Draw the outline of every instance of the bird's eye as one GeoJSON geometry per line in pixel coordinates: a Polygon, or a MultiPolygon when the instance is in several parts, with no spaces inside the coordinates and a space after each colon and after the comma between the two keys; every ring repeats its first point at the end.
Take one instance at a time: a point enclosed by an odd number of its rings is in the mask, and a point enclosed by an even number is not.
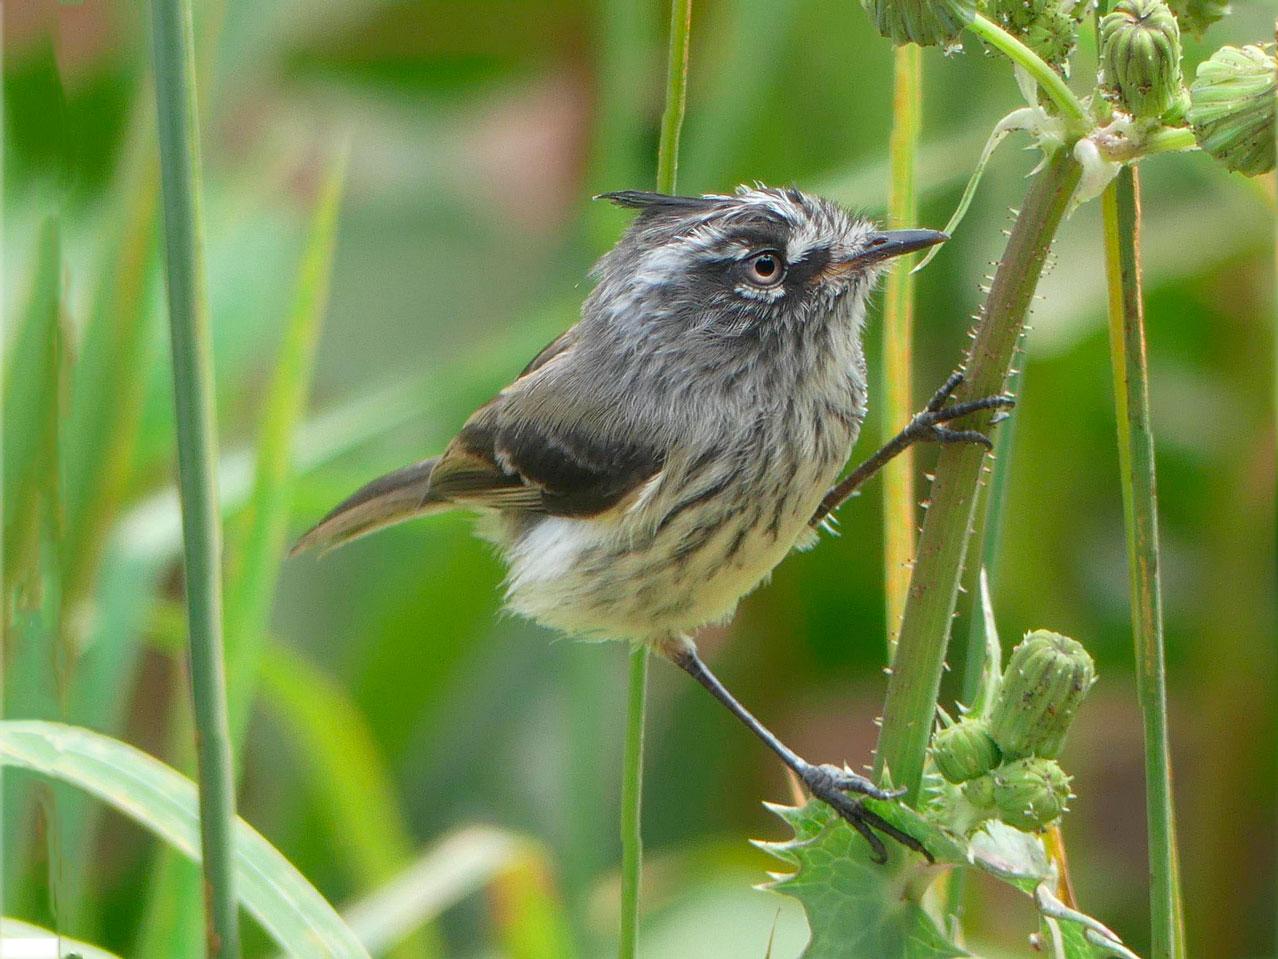
{"type": "Polygon", "coordinates": [[[766,288],[776,286],[785,277],[785,264],[780,254],[774,251],[764,251],[754,255],[745,261],[745,271],[747,279],[754,285],[766,288]]]}

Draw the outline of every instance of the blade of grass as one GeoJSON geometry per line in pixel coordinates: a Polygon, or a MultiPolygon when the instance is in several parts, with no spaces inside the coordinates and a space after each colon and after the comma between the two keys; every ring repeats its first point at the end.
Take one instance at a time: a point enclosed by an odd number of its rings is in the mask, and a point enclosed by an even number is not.
{"type": "Polygon", "coordinates": [[[200,781],[202,858],[205,887],[207,951],[210,956],[239,956],[238,916],[234,886],[234,797],[232,753],[228,722],[222,641],[220,519],[217,494],[212,362],[204,272],[198,115],[195,85],[195,57],[190,0],[156,0],[152,5],[153,50],[166,248],[166,266],[175,395],[179,484],[182,501],[185,585],[188,614],[190,665],[200,781]]]}
{"type": "MultiPolygon", "coordinates": [[[[412,859],[413,843],[397,799],[391,777],[365,717],[343,689],[286,646],[274,645],[265,648],[260,666],[265,704],[287,729],[289,742],[298,752],[310,775],[312,791],[327,809],[322,819],[333,826],[332,849],[345,860],[360,887],[374,888],[396,876],[412,859]]],[[[418,933],[406,935],[393,955],[401,957],[443,955],[442,944],[423,919],[418,933]]]]}
{"type": "MultiPolygon", "coordinates": [[[[900,229],[916,225],[918,214],[916,172],[922,105],[922,73],[921,48],[912,43],[895,48],[894,71],[893,124],[889,147],[891,170],[888,217],[889,229],[900,229]]],[[[892,437],[913,414],[912,384],[914,279],[912,272],[915,256],[906,256],[895,261],[885,285],[882,358],[882,436],[892,437]]],[[[915,547],[916,507],[913,451],[909,447],[883,469],[884,568],[888,663],[891,663],[909,584],[909,567],[915,547]]]]}
{"type": "Polygon", "coordinates": [[[435,918],[448,907],[485,887],[506,870],[521,863],[533,848],[521,837],[499,829],[475,826],[460,830],[442,839],[384,886],[344,910],[345,921],[372,953],[379,953],[392,946],[413,930],[435,918]]]}
{"type": "MultiPolygon", "coordinates": [[[[637,950],[640,883],[642,867],[642,839],[641,828],[643,745],[649,651],[645,644],[631,650],[629,662],[629,686],[620,818],[622,852],[621,875],[622,890],[618,954],[620,959],[634,959],[637,950]]],[[[659,141],[656,184],[658,192],[673,194],[676,188],[680,136],[685,112],[692,0],[672,0],[671,8],[665,103],[659,141]]]]}
{"type": "MultiPolygon", "coordinates": [[[[876,757],[876,771],[880,778],[887,769],[894,784],[906,789],[909,803],[917,801],[944,663],[945,653],[986,450],[973,444],[949,445],[940,452],[931,498],[919,543],[887,695],[876,757]]],[[[1003,388],[1043,264],[1082,171],[1066,150],[1058,150],[1033,179],[991,286],[968,357],[967,372],[959,401],[995,394],[1003,388]]],[[[976,417],[973,428],[988,428],[989,415],[976,417]]]]}
{"type": "MultiPolygon", "coordinates": [[[[198,859],[203,842],[199,801],[195,784],[162,763],[127,744],[84,729],[51,722],[13,720],[0,722],[0,765],[23,768],[83,789],[151,831],[192,859],[198,859]]],[[[274,847],[242,820],[237,820],[233,864],[244,905],[281,948],[293,956],[320,959],[369,959],[368,953],[334,909],[274,847]]]]}
{"type": "Polygon", "coordinates": [[[1144,725],[1147,822],[1151,885],[1151,959],[1183,959],[1185,954],[1183,910],[1175,835],[1172,779],[1166,707],[1166,687],[1154,442],[1151,419],[1140,260],[1140,209],[1138,173],[1126,166],[1101,198],[1109,298],[1109,325],[1128,560],[1137,689],[1144,725]]]}

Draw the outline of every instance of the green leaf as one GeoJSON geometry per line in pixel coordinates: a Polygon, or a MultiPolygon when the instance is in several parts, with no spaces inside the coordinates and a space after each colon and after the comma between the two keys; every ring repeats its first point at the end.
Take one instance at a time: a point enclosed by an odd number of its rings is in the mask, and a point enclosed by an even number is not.
{"type": "MultiPolygon", "coordinates": [[[[46,721],[0,721],[0,765],[24,768],[82,788],[149,829],[193,860],[198,860],[200,847],[196,785],[164,764],[129,745],[84,729],[46,721]]],[[[369,954],[333,908],[273,846],[242,820],[235,821],[234,868],[240,901],[285,952],[305,959],[369,959],[369,954]]]]}
{"type": "Polygon", "coordinates": [[[987,571],[982,567],[979,574],[979,602],[981,618],[981,626],[984,637],[985,654],[982,662],[979,691],[974,700],[968,704],[969,713],[983,716],[997,699],[1001,683],[1002,651],[992,604],[987,571]]]}
{"type": "Polygon", "coordinates": [[[9,948],[16,946],[15,939],[55,940],[59,948],[58,955],[70,959],[77,956],[81,959],[119,959],[115,954],[81,941],[67,937],[36,925],[13,918],[6,917],[0,920],[0,940],[4,941],[9,948]]]}
{"type": "MultiPolygon", "coordinates": [[[[812,937],[803,955],[807,959],[846,959],[867,956],[908,959],[944,959],[969,955],[944,935],[934,918],[921,905],[922,892],[939,872],[908,851],[893,847],[887,865],[872,863],[867,842],[825,804],[815,800],[802,807],[769,807],[792,827],[796,837],[789,842],[756,844],[795,869],[792,873],[776,877],[769,887],[801,901],[807,915],[812,937]]],[[[897,803],[873,803],[873,810],[921,839],[940,863],[962,853],[962,847],[912,810],[897,803]]]]}

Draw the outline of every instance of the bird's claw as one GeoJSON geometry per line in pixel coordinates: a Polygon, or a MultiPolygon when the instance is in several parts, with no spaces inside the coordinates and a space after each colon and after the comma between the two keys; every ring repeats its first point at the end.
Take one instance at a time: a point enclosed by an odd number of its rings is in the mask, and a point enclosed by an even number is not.
{"type": "Polygon", "coordinates": [[[847,769],[828,765],[808,765],[799,774],[811,794],[824,802],[861,834],[870,846],[872,860],[880,865],[887,862],[887,851],[878,831],[924,856],[931,862],[935,859],[919,840],[898,828],[865,806],[861,800],[850,796],[850,792],[884,800],[894,800],[904,795],[905,790],[883,790],[868,779],[847,769]]]}
{"type": "Polygon", "coordinates": [[[1001,394],[950,405],[946,405],[964,379],[962,371],[955,371],[930,400],[923,411],[915,415],[905,430],[917,441],[944,443],[975,443],[992,450],[993,445],[988,436],[977,430],[955,430],[942,425],[977,412],[991,410],[997,411],[990,425],[1007,418],[1007,411],[1015,407],[1015,399],[1009,395],[1001,394]]]}

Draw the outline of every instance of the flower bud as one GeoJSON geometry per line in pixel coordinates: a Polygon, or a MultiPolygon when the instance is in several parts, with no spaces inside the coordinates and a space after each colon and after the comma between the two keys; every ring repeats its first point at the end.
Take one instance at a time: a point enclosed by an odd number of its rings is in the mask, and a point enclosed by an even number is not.
{"type": "Polygon", "coordinates": [[[966,719],[934,733],[932,744],[932,754],[937,768],[945,779],[952,783],[959,784],[978,777],[992,769],[999,763],[1001,757],[998,747],[990,735],[986,723],[979,719],[966,719]]]}
{"type": "Polygon", "coordinates": [[[992,0],[991,15],[1003,28],[1021,40],[1046,62],[1064,76],[1067,75],[1068,62],[1076,44],[1078,21],[1071,15],[1074,5],[1066,0],[992,0]]]}
{"type": "Polygon", "coordinates": [[[975,0],[863,0],[864,5],[880,34],[899,46],[908,43],[915,43],[924,46],[934,45],[949,46],[975,16],[975,0]]]}
{"type": "Polygon", "coordinates": [[[1005,823],[1023,831],[1038,831],[1058,820],[1065,810],[1069,794],[1069,779],[1054,760],[1032,757],[1008,763],[991,773],[993,805],[997,808],[999,817],[1005,823]]]}
{"type": "Polygon", "coordinates": [[[1231,12],[1230,3],[1226,0],[1168,0],[1169,6],[1183,29],[1201,36],[1207,28],[1231,12]]]}
{"type": "Polygon", "coordinates": [[[1199,65],[1196,78],[1190,89],[1191,102],[1188,118],[1200,147],[1233,170],[1252,176],[1272,170],[1275,165],[1275,93],[1277,65],[1274,57],[1258,46],[1235,47],[1225,46],[1199,65]]]}
{"type": "Polygon", "coordinates": [[[1000,692],[990,715],[991,735],[1006,758],[1015,759],[1028,756],[1055,758],[1059,753],[1076,710],[1095,680],[1092,658],[1076,640],[1045,630],[1030,632],[1013,651],[1003,676],[1000,692]]]}
{"type": "Polygon", "coordinates": [[[971,805],[978,811],[987,813],[995,809],[994,797],[995,785],[994,774],[990,772],[968,781],[963,785],[962,790],[963,795],[971,805]]]}
{"type": "Polygon", "coordinates": [[[1181,86],[1181,55],[1180,34],[1177,22],[1163,0],[1122,0],[1101,22],[1101,58],[1105,83],[1116,95],[1124,109],[1136,118],[1156,118],[1173,106],[1181,86]]]}

